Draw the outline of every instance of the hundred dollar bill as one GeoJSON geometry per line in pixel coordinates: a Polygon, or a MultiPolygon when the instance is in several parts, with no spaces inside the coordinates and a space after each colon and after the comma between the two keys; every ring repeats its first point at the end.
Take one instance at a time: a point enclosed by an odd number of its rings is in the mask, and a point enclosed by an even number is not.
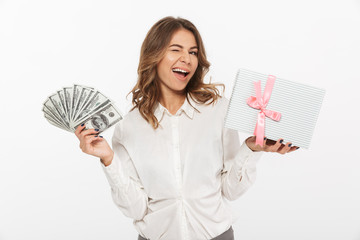
{"type": "Polygon", "coordinates": [[[44,105],[43,108],[43,112],[45,117],[48,121],[51,120],[53,125],[58,125],[59,127],[68,131],[72,131],[71,130],[67,125],[62,122],[60,117],[52,112],[44,105]]]}
{"type": "Polygon", "coordinates": [[[64,126],[63,124],[56,115],[51,112],[45,105],[43,105],[43,109],[42,110],[44,113],[45,114],[54,121],[58,123],[60,125],[64,126]]]}
{"type": "Polygon", "coordinates": [[[90,116],[89,116],[76,126],[75,128],[79,125],[83,123],[85,124],[85,128],[87,129],[96,128],[94,129],[99,129],[99,132],[102,132],[107,129],[114,125],[123,118],[120,112],[113,104],[110,104],[105,107],[99,110],[90,116]]]}
{"type": "Polygon", "coordinates": [[[67,121],[70,122],[68,116],[68,111],[66,107],[65,96],[64,92],[63,90],[59,90],[58,92],[57,90],[57,93],[62,104],[63,109],[66,117],[67,117],[67,121]]]}
{"type": "Polygon", "coordinates": [[[80,110],[83,105],[91,96],[93,92],[94,92],[92,87],[89,87],[81,85],[74,84],[73,89],[74,87],[74,92],[75,92],[79,91],[76,97],[76,93],[72,95],[74,96],[73,101],[74,103],[71,116],[72,122],[76,121],[75,120],[75,116],[80,110]]]}
{"type": "Polygon", "coordinates": [[[59,117],[50,110],[48,108],[46,105],[43,105],[43,109],[42,110],[44,114],[44,116],[51,124],[68,131],[70,131],[70,130],[64,123],[60,121],[59,117]]]}
{"type": "Polygon", "coordinates": [[[51,112],[57,115],[58,115],[59,120],[63,122],[65,126],[69,127],[69,123],[67,120],[66,113],[65,115],[64,109],[62,105],[61,101],[57,93],[52,95],[46,100],[47,101],[43,104],[49,108],[51,112]]]}
{"type": "Polygon", "coordinates": [[[87,115],[90,115],[110,103],[110,101],[108,98],[98,91],[95,92],[93,96],[80,110],[78,114],[73,121],[74,123],[78,123],[79,121],[83,121],[84,117],[85,119],[87,115]]]}
{"type": "Polygon", "coordinates": [[[93,98],[97,91],[93,89],[83,89],[82,94],[80,97],[76,111],[74,114],[73,118],[73,122],[76,122],[77,119],[79,119],[79,116],[84,109],[85,107],[93,98]]]}
{"type": "Polygon", "coordinates": [[[94,93],[95,91],[91,89],[83,88],[81,91],[80,96],[76,103],[76,104],[72,117],[72,122],[75,122],[76,119],[78,114],[80,113],[80,111],[86,102],[89,101],[89,100],[94,93]]]}
{"type": "Polygon", "coordinates": [[[85,119],[99,111],[100,111],[112,104],[113,103],[109,100],[102,104],[98,107],[93,110],[88,110],[90,109],[85,110],[80,114],[78,119],[74,124],[74,125],[78,125],[78,123],[84,122],[85,119]]]}
{"type": "Polygon", "coordinates": [[[43,104],[43,111],[46,110],[52,114],[54,116],[56,117],[54,118],[60,119],[60,117],[57,112],[55,108],[50,100],[51,99],[47,99],[43,104]]]}
{"type": "Polygon", "coordinates": [[[67,131],[72,132],[69,128],[66,128],[61,124],[55,120],[49,115],[45,113],[44,112],[44,116],[47,121],[51,124],[57,127],[67,131]]]}
{"type": "Polygon", "coordinates": [[[71,120],[70,114],[72,110],[71,105],[73,96],[72,87],[65,87],[63,88],[65,99],[65,104],[67,111],[66,116],[68,120],[70,126],[71,120]]]}
{"type": "Polygon", "coordinates": [[[72,109],[69,115],[71,120],[72,123],[72,117],[75,109],[76,103],[77,99],[78,100],[80,96],[79,96],[81,91],[80,86],[76,84],[74,84],[72,88],[73,93],[72,94],[71,105],[71,109],[72,109]]]}

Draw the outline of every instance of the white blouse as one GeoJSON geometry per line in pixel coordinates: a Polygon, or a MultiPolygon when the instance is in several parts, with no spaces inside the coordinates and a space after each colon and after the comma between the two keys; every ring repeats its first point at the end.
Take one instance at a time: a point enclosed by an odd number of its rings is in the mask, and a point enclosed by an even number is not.
{"type": "Polygon", "coordinates": [[[111,188],[112,196],[115,203],[126,216],[134,219],[134,226],[142,237],[153,240],[163,239],[170,240],[200,240],[213,238],[228,230],[232,223],[232,215],[230,207],[226,200],[234,200],[241,196],[251,185],[254,181],[256,176],[256,164],[262,152],[254,152],[244,144],[240,145],[237,131],[224,128],[224,119],[229,101],[222,97],[214,105],[196,104],[189,96],[190,105],[187,99],[175,115],[170,114],[167,109],[159,103],[154,112],[161,125],[155,131],[152,126],[144,120],[137,109],[130,112],[116,125],[112,141],[115,156],[111,164],[106,167],[101,163],[111,188]]]}

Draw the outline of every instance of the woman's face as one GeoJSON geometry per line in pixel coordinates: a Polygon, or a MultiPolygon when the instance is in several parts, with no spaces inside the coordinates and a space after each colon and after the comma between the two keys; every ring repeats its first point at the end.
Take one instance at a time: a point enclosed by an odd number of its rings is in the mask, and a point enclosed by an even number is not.
{"type": "Polygon", "coordinates": [[[188,83],[195,72],[197,68],[198,64],[198,60],[197,56],[198,48],[194,35],[190,31],[183,29],[179,29],[174,33],[172,37],[169,45],[164,56],[157,65],[157,73],[160,83],[161,93],[171,92],[182,93],[188,83]]]}

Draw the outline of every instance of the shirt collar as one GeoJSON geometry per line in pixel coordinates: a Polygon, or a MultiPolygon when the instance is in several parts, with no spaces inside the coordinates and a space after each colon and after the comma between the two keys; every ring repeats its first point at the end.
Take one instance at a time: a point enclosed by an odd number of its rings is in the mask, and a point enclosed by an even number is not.
{"type": "MultiPolygon", "coordinates": [[[[183,112],[191,119],[192,119],[194,114],[196,104],[197,103],[193,101],[189,94],[188,94],[183,104],[177,112],[176,115],[177,116],[181,114],[183,112]]],[[[163,106],[158,102],[154,112],[155,117],[157,118],[159,122],[161,121],[165,112],[169,114],[170,115],[169,111],[163,106]]]]}

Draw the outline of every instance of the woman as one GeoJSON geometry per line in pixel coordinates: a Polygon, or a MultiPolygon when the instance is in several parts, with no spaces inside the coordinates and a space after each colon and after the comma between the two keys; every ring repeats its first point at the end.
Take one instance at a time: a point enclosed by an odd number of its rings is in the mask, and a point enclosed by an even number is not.
{"type": "Polygon", "coordinates": [[[139,234],[139,239],[191,239],[218,239],[227,240],[234,239],[231,223],[231,211],[225,199],[235,200],[248,189],[255,179],[256,165],[262,151],[276,152],[284,154],[295,150],[289,142],[284,146],[280,140],[272,144],[265,140],[263,147],[255,144],[255,137],[250,137],[240,146],[237,132],[223,127],[228,101],[220,96],[216,85],[203,83],[204,76],[207,72],[209,67],[201,37],[195,26],[190,22],[181,18],[166,17],[158,21],[149,31],[142,45],[138,73],[138,80],[132,91],[134,107],[115,128],[112,142],[113,150],[95,129],[84,130],[85,126],[79,126],[75,133],[80,141],[80,147],[83,152],[99,157],[111,188],[113,200],[125,215],[134,219],[134,224],[139,234]]]}

